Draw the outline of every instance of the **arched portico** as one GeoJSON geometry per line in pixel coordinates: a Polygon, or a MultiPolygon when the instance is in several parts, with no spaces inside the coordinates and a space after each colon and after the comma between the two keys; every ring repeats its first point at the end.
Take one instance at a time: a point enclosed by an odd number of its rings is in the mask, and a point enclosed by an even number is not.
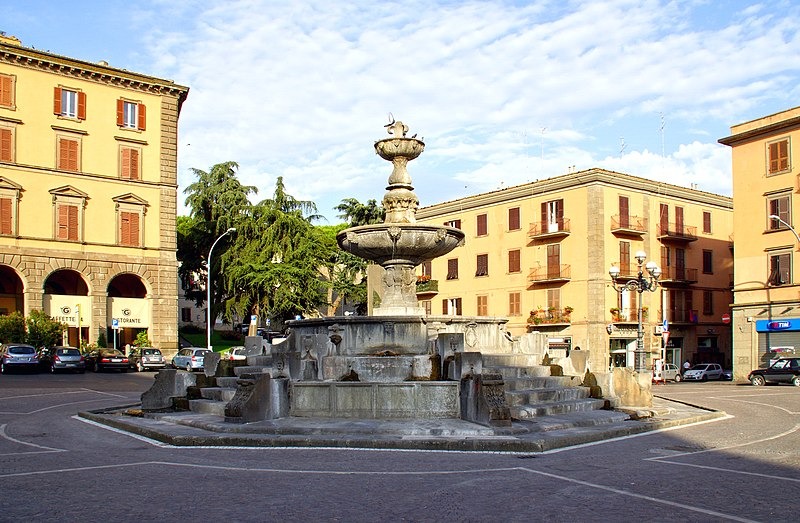
{"type": "Polygon", "coordinates": [[[43,286],[43,311],[54,319],[67,325],[67,329],[64,336],[64,343],[76,347],[80,347],[82,343],[90,343],[89,336],[91,329],[92,316],[91,301],[89,295],[89,287],[83,275],[78,271],[71,269],[58,269],[51,273],[45,280],[43,286]]]}
{"type": "Polygon", "coordinates": [[[152,305],[146,281],[136,274],[132,273],[122,273],[112,278],[107,287],[107,305],[108,339],[113,341],[116,334],[116,346],[121,349],[135,340],[139,332],[148,331],[152,320],[152,305]]]}
{"type": "Polygon", "coordinates": [[[24,315],[24,285],[22,280],[16,270],[11,267],[4,265],[0,265],[0,315],[7,315],[16,312],[24,315]]]}

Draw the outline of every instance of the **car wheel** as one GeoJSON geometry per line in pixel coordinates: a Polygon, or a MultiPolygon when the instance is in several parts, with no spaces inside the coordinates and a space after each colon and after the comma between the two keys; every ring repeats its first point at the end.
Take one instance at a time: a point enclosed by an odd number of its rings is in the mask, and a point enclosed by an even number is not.
{"type": "Polygon", "coordinates": [[[791,380],[792,385],[800,387],[800,375],[796,376],[791,380]]]}
{"type": "Polygon", "coordinates": [[[186,367],[186,371],[188,372],[192,372],[193,369],[192,368],[191,363],[187,363],[186,367]]]}
{"type": "Polygon", "coordinates": [[[137,362],[136,366],[136,370],[139,372],[145,371],[144,370],[144,368],[141,362],[137,362]]]}
{"type": "Polygon", "coordinates": [[[51,374],[55,374],[56,373],[56,369],[54,365],[52,365],[51,364],[50,369],[51,374]]]}
{"type": "Polygon", "coordinates": [[[752,376],[750,380],[752,385],[757,386],[761,386],[765,385],[765,381],[764,377],[759,375],[754,375],[756,376],[752,376]]]}
{"type": "Polygon", "coordinates": [[[7,373],[7,369],[4,364],[0,364],[0,373],[5,374],[7,373]]]}
{"type": "Polygon", "coordinates": [[[96,373],[100,371],[100,366],[98,362],[95,362],[93,365],[93,372],[95,372],[96,373]]]}
{"type": "Polygon", "coordinates": [[[674,378],[675,383],[683,381],[682,380],[682,376],[680,374],[676,374],[674,378]]]}
{"type": "Polygon", "coordinates": [[[702,381],[704,381],[704,382],[708,380],[708,377],[705,373],[702,377],[702,381]]]}

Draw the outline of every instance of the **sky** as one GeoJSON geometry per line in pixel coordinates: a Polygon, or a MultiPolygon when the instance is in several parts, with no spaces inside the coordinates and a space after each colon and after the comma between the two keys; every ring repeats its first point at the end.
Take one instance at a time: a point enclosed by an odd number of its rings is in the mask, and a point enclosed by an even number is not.
{"type": "Polygon", "coordinates": [[[237,161],[240,182],[258,187],[254,202],[272,196],[278,175],[283,177],[287,192],[299,200],[312,200],[330,224],[342,222],[333,208],[346,198],[382,200],[392,166],[374,153],[373,142],[385,138],[390,113],[426,143],[425,152],[408,166],[421,207],[596,167],[731,196],[731,152],[716,140],[730,134],[730,126],[800,105],[800,2],[796,0],[752,1],[741,0],[465,1],[443,0],[378,1],[296,0],[72,0],[67,8],[57,0],[0,0],[0,31],[18,37],[25,46],[168,79],[191,88],[179,119],[179,214],[188,214],[183,189],[195,180],[191,168],[209,170],[216,162],[237,161]]]}

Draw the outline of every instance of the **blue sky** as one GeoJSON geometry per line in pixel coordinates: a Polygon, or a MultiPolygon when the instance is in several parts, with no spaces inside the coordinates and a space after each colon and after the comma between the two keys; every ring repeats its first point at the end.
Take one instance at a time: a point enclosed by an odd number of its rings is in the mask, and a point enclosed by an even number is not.
{"type": "Polygon", "coordinates": [[[389,112],[426,140],[426,152],[408,167],[422,206],[596,166],[730,196],[730,149],[717,143],[732,125],[800,105],[800,5],[797,1],[633,0],[577,1],[442,1],[370,2],[243,0],[74,0],[69,3],[39,0],[0,0],[0,30],[20,38],[25,45],[89,61],[107,60],[112,66],[171,79],[192,89],[180,115],[179,180],[182,189],[193,181],[189,170],[229,160],[239,161],[241,182],[259,187],[258,199],[270,196],[277,176],[283,176],[290,195],[315,202],[331,223],[339,222],[333,209],[343,198],[382,199],[391,167],[374,154],[373,142],[384,137],[389,112]]]}

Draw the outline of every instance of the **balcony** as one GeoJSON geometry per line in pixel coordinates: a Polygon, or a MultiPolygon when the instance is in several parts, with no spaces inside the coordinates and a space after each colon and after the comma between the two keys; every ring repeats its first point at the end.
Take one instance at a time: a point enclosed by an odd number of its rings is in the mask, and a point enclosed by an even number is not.
{"type": "Polygon", "coordinates": [[[662,284],[668,284],[685,285],[697,283],[698,279],[698,269],[690,268],[670,267],[662,268],[662,274],[658,282],[662,284]]]}
{"type": "Polygon", "coordinates": [[[539,267],[531,270],[528,277],[529,283],[559,283],[568,282],[571,278],[571,274],[570,265],[562,264],[558,265],[543,267],[539,267]]]}
{"type": "Polygon", "coordinates": [[[648,222],[646,217],[642,217],[625,215],[615,215],[611,217],[611,231],[613,234],[627,236],[641,236],[647,232],[647,226],[648,222]]]}
{"type": "Polygon", "coordinates": [[[553,222],[536,222],[531,224],[528,234],[528,237],[533,240],[539,240],[564,237],[568,236],[570,233],[570,219],[564,218],[553,222]]]}
{"type": "Polygon", "coordinates": [[[560,310],[554,308],[550,308],[546,310],[540,309],[534,311],[530,311],[530,315],[527,320],[528,327],[532,330],[549,327],[563,327],[571,324],[571,319],[572,307],[566,307],[560,310]]]}
{"type": "MultiPolygon", "coordinates": [[[[670,324],[698,324],[698,310],[692,309],[673,309],[666,312],[666,317],[670,324]]],[[[659,310],[659,318],[665,317],[663,311],[659,310]]]]}
{"type": "Polygon", "coordinates": [[[421,276],[417,276],[416,291],[417,299],[421,301],[430,299],[438,294],[438,280],[434,280],[427,276],[423,275],[421,276]]]}
{"type": "MultiPolygon", "coordinates": [[[[610,310],[612,318],[612,323],[629,323],[638,324],[638,311],[636,308],[630,309],[621,309],[615,307],[610,310]]],[[[648,307],[643,307],[642,312],[642,321],[647,323],[648,315],[648,307]]]]}
{"type": "Polygon", "coordinates": [[[698,239],[697,234],[697,227],[674,223],[663,223],[659,225],[657,236],[659,240],[663,241],[681,242],[686,243],[695,241],[698,239]]]}

